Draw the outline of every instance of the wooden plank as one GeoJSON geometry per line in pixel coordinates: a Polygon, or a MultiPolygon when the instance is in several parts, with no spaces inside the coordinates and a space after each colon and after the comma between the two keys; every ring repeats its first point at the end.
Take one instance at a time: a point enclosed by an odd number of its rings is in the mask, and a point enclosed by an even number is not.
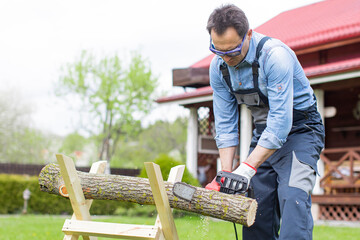
{"type": "Polygon", "coordinates": [[[173,183],[181,181],[182,179],[185,168],[185,165],[178,165],[178,166],[171,168],[168,179],[168,183],[169,182],[173,183]]]}
{"type": "Polygon", "coordinates": [[[209,75],[208,68],[185,68],[183,69],[173,69],[173,86],[194,87],[201,87],[208,86],[209,84],[209,75]]]}
{"type": "MultiPolygon", "coordinates": [[[[93,163],[90,169],[89,173],[100,174],[104,173],[106,167],[107,161],[98,161],[94,163],[93,163]]],[[[79,235],[65,235],[63,239],[64,240],[77,240],[79,237],[79,235]]],[[[85,200],[86,204],[86,206],[87,206],[89,210],[93,201],[92,199],[88,199],[90,200],[85,200]]],[[[73,214],[71,219],[73,220],[77,220],[76,216],[77,215],[73,214]]],[[[91,240],[96,240],[96,238],[94,238],[90,237],[91,240]]]]}
{"type": "Polygon", "coordinates": [[[86,236],[94,236],[101,237],[123,239],[140,240],[148,240],[157,239],[159,235],[159,230],[156,226],[141,225],[125,224],[121,224],[101,222],[87,221],[69,220],[67,219],[63,227],[62,231],[69,235],[74,234],[86,236]]]}
{"type": "Polygon", "coordinates": [[[64,240],[75,240],[79,239],[79,235],[75,235],[75,234],[68,235],[66,234],[63,239],[64,240]]]}
{"type": "MultiPolygon", "coordinates": [[[[56,157],[59,164],[60,169],[69,197],[76,219],[81,220],[90,220],[90,215],[88,206],[86,204],[85,198],[83,194],[79,178],[78,178],[73,160],[71,158],[61,154],[56,154],[56,157]]],[[[98,238],[83,236],[83,240],[95,240],[98,238]]],[[[76,239],[76,236],[73,236],[69,239],[76,239]]]]}
{"type": "Polygon", "coordinates": [[[145,162],[145,166],[146,170],[149,180],[157,210],[158,212],[162,227],[162,231],[164,235],[166,240],[179,240],[176,228],[171,209],[169,203],[165,188],[164,183],[160,169],[159,165],[151,162],[145,162]]]}
{"type": "Polygon", "coordinates": [[[339,194],[334,195],[328,194],[326,195],[313,195],[311,196],[312,200],[313,203],[324,204],[347,205],[359,205],[360,201],[360,195],[339,194]]]}
{"type": "MultiPolygon", "coordinates": [[[[180,182],[182,179],[185,168],[185,165],[178,165],[178,166],[171,168],[168,179],[168,182],[174,183],[176,182],[180,182]]],[[[159,228],[162,229],[161,223],[159,215],[158,214],[155,222],[155,226],[161,227],[159,228]]],[[[170,210],[173,211],[173,209],[170,210]]]]}
{"type": "Polygon", "coordinates": [[[322,151],[322,154],[334,153],[338,153],[352,151],[360,151],[360,147],[345,147],[343,148],[327,148],[322,151]]]}
{"type": "Polygon", "coordinates": [[[74,212],[75,215],[78,220],[90,220],[90,214],[87,206],[85,200],[81,186],[80,181],[77,175],[74,163],[72,159],[64,155],[60,154],[56,154],[57,159],[60,167],[61,174],[64,180],[74,212]]]}

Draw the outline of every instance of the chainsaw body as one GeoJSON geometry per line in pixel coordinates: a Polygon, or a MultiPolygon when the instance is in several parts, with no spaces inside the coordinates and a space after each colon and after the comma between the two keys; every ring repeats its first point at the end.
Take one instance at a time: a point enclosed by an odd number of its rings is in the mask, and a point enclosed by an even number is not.
{"type": "Polygon", "coordinates": [[[226,193],[229,194],[244,194],[248,193],[248,197],[253,198],[254,198],[254,193],[253,189],[251,185],[248,187],[249,184],[247,178],[244,177],[233,173],[222,171],[217,172],[216,181],[220,186],[220,192],[226,193]]]}

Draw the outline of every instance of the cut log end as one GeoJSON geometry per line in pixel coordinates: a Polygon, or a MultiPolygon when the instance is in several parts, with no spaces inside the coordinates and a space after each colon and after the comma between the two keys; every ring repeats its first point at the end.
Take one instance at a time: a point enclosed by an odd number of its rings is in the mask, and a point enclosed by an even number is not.
{"type": "Polygon", "coordinates": [[[249,226],[252,226],[255,221],[256,214],[257,210],[257,207],[258,205],[256,201],[254,201],[250,204],[249,209],[249,211],[247,220],[247,224],[245,225],[249,226]]]}

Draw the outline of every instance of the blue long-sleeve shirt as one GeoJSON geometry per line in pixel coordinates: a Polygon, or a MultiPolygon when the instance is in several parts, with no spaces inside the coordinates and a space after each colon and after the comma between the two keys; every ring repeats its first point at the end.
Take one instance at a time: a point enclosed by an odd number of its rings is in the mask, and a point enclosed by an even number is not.
{"type": "MultiPolygon", "coordinates": [[[[292,126],[292,117],[293,109],[303,110],[313,105],[316,101],[313,96],[313,91],[307,78],[294,52],[281,41],[272,38],[265,43],[261,52],[259,59],[259,87],[262,93],[268,98],[269,104],[269,109],[266,122],[266,127],[257,143],[261,146],[270,149],[279,149],[284,144],[292,126]]],[[[218,148],[223,148],[239,145],[238,120],[239,122],[238,104],[236,98],[230,90],[224,79],[220,70],[220,65],[224,62],[221,57],[215,56],[211,62],[209,71],[210,79],[210,84],[213,90],[213,101],[216,132],[215,138],[218,148]]],[[[244,60],[234,67],[228,66],[233,91],[253,88],[252,64],[255,58],[256,48],[259,42],[264,35],[253,32],[248,52],[244,60]]]]}

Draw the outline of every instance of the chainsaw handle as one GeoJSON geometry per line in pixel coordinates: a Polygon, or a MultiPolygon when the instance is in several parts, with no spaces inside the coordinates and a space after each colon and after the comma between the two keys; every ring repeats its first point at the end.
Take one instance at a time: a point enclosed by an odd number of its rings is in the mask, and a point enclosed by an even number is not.
{"type": "Polygon", "coordinates": [[[248,192],[247,196],[250,198],[254,198],[253,199],[255,198],[254,193],[254,189],[252,185],[251,183],[247,191],[248,192]]]}
{"type": "Polygon", "coordinates": [[[222,192],[230,194],[243,194],[246,192],[248,184],[248,180],[244,176],[240,176],[240,175],[228,172],[223,171],[219,171],[221,172],[218,172],[216,178],[216,182],[219,183],[220,187],[220,192],[222,192]]]}

